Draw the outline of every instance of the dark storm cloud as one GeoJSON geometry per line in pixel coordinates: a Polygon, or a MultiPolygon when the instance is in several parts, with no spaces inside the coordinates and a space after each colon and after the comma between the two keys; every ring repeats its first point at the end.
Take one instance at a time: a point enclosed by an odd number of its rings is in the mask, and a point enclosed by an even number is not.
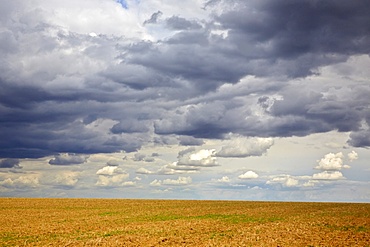
{"type": "Polygon", "coordinates": [[[330,92],[325,87],[295,86],[291,79],[319,73],[320,67],[346,61],[351,55],[370,54],[370,5],[365,1],[284,1],[280,0],[250,1],[220,1],[207,1],[205,11],[215,10],[208,21],[188,19],[176,15],[159,22],[162,12],[156,12],[144,24],[152,23],[172,35],[155,41],[131,40],[113,35],[98,34],[94,36],[73,32],[52,24],[43,10],[28,10],[29,6],[23,2],[1,2],[0,63],[0,157],[8,158],[39,157],[64,153],[88,154],[138,150],[145,143],[193,145],[201,145],[199,138],[222,138],[230,132],[246,136],[300,136],[333,130],[352,131],[349,142],[352,146],[369,146],[369,128],[363,125],[364,121],[369,123],[369,84],[350,86],[344,97],[335,97],[339,90],[330,92]],[[228,84],[237,89],[228,91],[222,86],[228,84]],[[247,76],[264,79],[244,81],[247,76]],[[222,11],[216,9],[219,4],[226,4],[222,11]],[[280,95],[282,99],[274,99],[275,95],[280,95]]]}
{"type": "Polygon", "coordinates": [[[282,60],[286,62],[293,59],[298,63],[295,69],[287,72],[291,76],[302,76],[309,73],[318,66],[334,62],[337,58],[328,56],[332,54],[342,55],[361,54],[368,54],[370,50],[368,45],[370,28],[367,24],[369,20],[369,5],[364,1],[359,1],[355,3],[344,1],[254,1],[254,5],[250,8],[250,2],[242,4],[238,10],[234,10],[217,17],[225,29],[230,29],[229,38],[241,52],[248,51],[247,46],[252,42],[258,42],[259,46],[256,50],[256,56],[262,58],[266,57],[271,61],[275,59],[282,60]]]}
{"type": "Polygon", "coordinates": [[[131,121],[123,120],[122,119],[120,123],[114,125],[111,129],[111,132],[115,134],[121,133],[125,133],[144,132],[148,132],[149,130],[149,128],[148,123],[143,122],[136,119],[132,119],[131,121]]]}
{"type": "Polygon", "coordinates": [[[3,89],[0,92],[0,104],[6,107],[11,108],[31,108],[33,104],[42,101],[47,100],[51,97],[49,94],[40,88],[28,86],[20,87],[8,85],[4,82],[0,82],[3,89]]]}
{"type": "Polygon", "coordinates": [[[20,110],[12,109],[12,111],[8,110],[1,122],[1,127],[0,132],[2,137],[0,141],[0,150],[1,156],[8,157],[41,157],[47,155],[64,152],[79,153],[116,152],[122,150],[129,152],[137,150],[141,145],[139,140],[144,140],[145,133],[142,137],[139,137],[140,133],[129,136],[123,134],[116,136],[108,133],[106,134],[94,130],[99,124],[99,120],[96,122],[83,123],[82,118],[88,114],[97,115],[104,118],[104,114],[100,113],[110,109],[110,114],[115,114],[119,112],[118,108],[116,113],[113,106],[103,106],[100,104],[82,102],[78,103],[45,103],[25,110],[20,110]]]}
{"type": "MultiPolygon", "coordinates": [[[[136,54],[132,54],[130,58],[127,58],[129,62],[141,65],[159,73],[166,75],[171,78],[179,78],[191,87],[197,89],[193,92],[198,94],[213,90],[225,82],[237,82],[243,74],[243,66],[238,65],[238,61],[223,55],[218,52],[214,51],[208,45],[202,46],[203,40],[207,40],[203,33],[191,37],[190,41],[181,38],[181,43],[174,42],[175,37],[167,43],[153,45],[148,49],[136,54]],[[236,65],[231,68],[230,65],[236,65]],[[197,43],[193,43],[196,39],[197,43]],[[201,41],[201,44],[197,42],[201,41]]],[[[190,38],[187,34],[186,38],[190,38]]]]}
{"type": "Polygon", "coordinates": [[[191,136],[180,136],[179,139],[179,144],[185,146],[200,146],[204,144],[204,141],[202,139],[198,139],[191,136]]]}
{"type": "Polygon", "coordinates": [[[350,138],[348,142],[351,146],[358,147],[370,147],[370,132],[369,127],[368,129],[359,131],[352,132],[350,135],[350,138]]]}
{"type": "Polygon", "coordinates": [[[240,4],[238,9],[229,11],[215,18],[222,23],[224,28],[230,29],[230,39],[233,39],[240,48],[246,40],[251,40],[267,44],[268,41],[270,44],[265,51],[271,56],[285,58],[293,58],[306,53],[334,53],[345,54],[368,53],[370,48],[368,47],[370,26],[366,24],[369,20],[369,4],[365,1],[348,2],[344,0],[334,1],[281,1],[266,0],[262,1],[236,1],[240,4]]]}
{"type": "Polygon", "coordinates": [[[362,86],[353,86],[352,89],[348,89],[347,94],[340,97],[338,92],[330,97],[318,92],[302,90],[293,87],[289,90],[282,92],[284,99],[275,102],[271,109],[271,114],[278,117],[294,116],[307,119],[307,123],[309,121],[317,122],[311,126],[312,132],[321,132],[335,129],[339,131],[355,131],[359,130],[362,121],[369,113],[369,102],[368,97],[363,94],[363,91],[369,91],[369,89],[362,86]]]}
{"type": "MultiPolygon", "coordinates": [[[[211,34],[212,25],[208,25],[200,31],[182,31],[171,38],[158,44],[150,44],[138,54],[133,54],[127,59],[131,62],[173,77],[179,77],[189,81],[196,88],[208,91],[213,90],[225,82],[236,83],[245,75],[302,77],[316,73],[316,69],[321,66],[347,60],[349,55],[360,54],[368,54],[370,50],[368,44],[370,39],[369,16],[369,6],[362,1],[350,4],[345,1],[331,1],[325,2],[315,1],[233,1],[238,3],[238,7],[214,17],[220,24],[220,28],[228,32],[227,38],[222,38],[211,34]]],[[[181,22],[177,19],[168,19],[175,23],[181,22]]]]}
{"type": "MultiPolygon", "coordinates": [[[[82,153],[113,152],[124,150],[129,152],[137,150],[141,145],[138,137],[119,135],[104,135],[90,127],[95,126],[93,122],[99,119],[113,119],[122,120],[120,114],[128,114],[136,111],[130,106],[124,106],[126,102],[139,101],[143,99],[149,100],[153,92],[144,91],[135,93],[135,90],[130,90],[98,74],[84,74],[85,66],[78,68],[80,64],[89,61],[89,65],[93,67],[96,63],[100,63],[112,55],[117,56],[118,50],[123,46],[120,39],[103,36],[92,39],[90,36],[73,33],[67,33],[53,26],[45,24],[41,27],[35,28],[31,27],[24,33],[9,25],[9,32],[19,33],[17,42],[18,46],[27,46],[26,50],[14,55],[7,53],[0,61],[6,65],[0,77],[0,111],[1,115],[0,142],[0,156],[14,158],[39,157],[61,153],[82,153]],[[49,63],[42,60],[38,67],[29,64],[19,68],[15,66],[21,61],[33,60],[37,62],[39,56],[49,60],[48,56],[54,59],[49,63]],[[65,53],[66,50],[85,45],[89,46],[81,53],[65,53]],[[48,36],[48,32],[57,32],[57,36],[48,36]],[[32,41],[25,40],[27,36],[31,36],[36,40],[32,41]],[[60,58],[66,59],[66,61],[55,59],[55,54],[60,58]],[[47,38],[52,47],[43,41],[47,38]],[[34,54],[32,50],[37,50],[38,56],[34,54]],[[62,42],[63,46],[56,43],[62,42]]],[[[130,118],[145,115],[148,108],[141,104],[141,112],[130,118]]]]}
{"type": "MultiPolygon", "coordinates": [[[[346,1],[251,1],[247,2],[232,1],[238,3],[238,7],[215,17],[224,30],[228,30],[228,36],[224,39],[209,39],[207,63],[203,63],[204,51],[181,54],[182,59],[190,60],[194,59],[196,68],[187,74],[179,69],[175,70],[174,63],[159,63],[155,65],[157,69],[164,64],[172,64],[165,70],[190,78],[197,82],[198,78],[208,90],[224,81],[237,82],[244,75],[301,77],[316,73],[316,69],[321,66],[344,61],[351,55],[360,54],[369,54],[370,24],[370,7],[364,0],[353,4],[346,1]],[[217,54],[222,54],[223,62],[228,63],[221,71],[217,66],[224,64],[217,59],[217,54]],[[217,77],[216,71],[220,71],[223,76],[217,77]],[[211,74],[205,78],[200,79],[202,75],[211,74]],[[211,79],[212,83],[205,83],[206,79],[211,79]],[[198,64],[200,60],[202,65],[198,64]]],[[[324,132],[332,130],[345,131],[358,130],[361,121],[368,112],[369,101],[366,97],[340,99],[326,99],[324,95],[314,89],[308,93],[298,88],[294,88],[282,92],[285,99],[275,102],[271,110],[273,118],[261,124],[258,118],[251,116],[243,123],[240,119],[236,122],[229,121],[225,114],[234,115],[228,110],[214,106],[220,114],[218,118],[214,116],[214,111],[202,111],[201,107],[180,115],[176,114],[169,120],[158,121],[155,125],[156,133],[172,133],[188,135],[199,137],[218,138],[229,131],[245,135],[260,136],[286,136],[297,135],[301,136],[317,132],[324,132]]],[[[259,103],[263,108],[268,107],[262,98],[259,103]]],[[[367,144],[365,137],[362,141],[352,143],[367,144]]],[[[242,116],[247,116],[247,112],[238,112],[242,116]]],[[[177,49],[173,43],[169,48],[177,49]]],[[[155,56],[160,59],[166,54],[155,56]]]]}
{"type": "MultiPolygon", "coordinates": [[[[310,87],[310,85],[300,86],[291,85],[279,91],[281,99],[264,96],[254,98],[250,96],[242,100],[222,100],[194,105],[185,109],[179,109],[167,114],[168,118],[155,121],[154,126],[156,134],[169,134],[173,133],[202,138],[220,138],[229,133],[237,133],[246,136],[274,137],[303,136],[313,133],[320,133],[335,130],[342,132],[361,130],[361,124],[369,114],[369,101],[365,92],[369,90],[360,85],[345,89],[328,91],[322,93],[320,88],[310,87]]],[[[360,134],[352,134],[354,138],[353,143],[368,130],[364,128],[360,134]]],[[[358,142],[366,145],[366,142],[358,142]]]]}

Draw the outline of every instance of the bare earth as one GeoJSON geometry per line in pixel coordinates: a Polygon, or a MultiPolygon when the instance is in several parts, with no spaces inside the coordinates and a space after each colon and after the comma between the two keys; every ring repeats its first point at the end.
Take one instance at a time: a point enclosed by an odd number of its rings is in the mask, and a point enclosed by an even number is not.
{"type": "Polygon", "coordinates": [[[146,200],[90,199],[28,199],[0,198],[0,246],[370,246],[370,203],[307,203],[273,202],[223,201],[146,200]]]}

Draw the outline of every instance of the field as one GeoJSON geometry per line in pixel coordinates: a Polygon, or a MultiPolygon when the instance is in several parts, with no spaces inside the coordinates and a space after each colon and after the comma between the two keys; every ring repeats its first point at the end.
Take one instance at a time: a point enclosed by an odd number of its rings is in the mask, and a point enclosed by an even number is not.
{"type": "Polygon", "coordinates": [[[160,246],[370,246],[370,204],[360,203],[308,203],[272,202],[216,201],[150,200],[83,199],[22,199],[0,198],[0,246],[160,246]]]}

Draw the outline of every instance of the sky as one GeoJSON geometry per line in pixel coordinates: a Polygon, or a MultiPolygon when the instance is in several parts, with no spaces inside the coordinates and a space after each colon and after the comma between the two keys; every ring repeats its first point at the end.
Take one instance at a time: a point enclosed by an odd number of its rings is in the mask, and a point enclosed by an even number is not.
{"type": "Polygon", "coordinates": [[[0,197],[136,198],[289,201],[323,201],[370,202],[370,6],[366,0],[351,1],[343,0],[226,0],[85,0],[81,1],[67,0],[0,0],[0,197]]]}

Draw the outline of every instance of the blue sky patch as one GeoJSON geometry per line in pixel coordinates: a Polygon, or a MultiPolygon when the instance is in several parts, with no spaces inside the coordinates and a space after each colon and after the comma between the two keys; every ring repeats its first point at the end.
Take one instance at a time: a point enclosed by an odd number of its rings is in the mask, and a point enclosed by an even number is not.
{"type": "Polygon", "coordinates": [[[124,0],[116,0],[117,3],[120,3],[123,8],[128,9],[128,6],[126,1],[124,0]]]}

